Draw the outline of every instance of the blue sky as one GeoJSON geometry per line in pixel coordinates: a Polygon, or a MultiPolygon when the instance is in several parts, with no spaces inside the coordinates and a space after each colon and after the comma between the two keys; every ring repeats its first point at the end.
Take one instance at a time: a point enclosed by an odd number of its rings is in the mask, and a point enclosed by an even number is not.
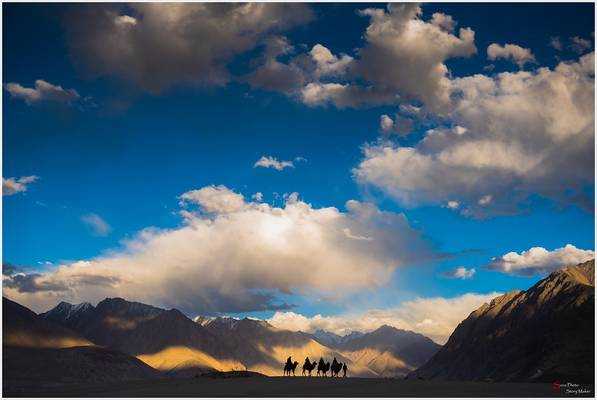
{"type": "MultiPolygon", "coordinates": [[[[71,25],[78,6],[3,4],[3,178],[40,177],[20,192],[3,196],[3,261],[30,273],[52,273],[58,265],[92,259],[123,247],[123,241],[145,228],[178,229],[184,226],[178,195],[211,185],[222,185],[250,200],[251,195],[261,191],[264,202],[284,208],[283,194],[295,192],[314,209],[334,206],[344,213],[348,199],[374,203],[380,210],[405,214],[411,227],[419,232],[432,250],[430,256],[396,268],[379,288],[357,291],[345,299],[317,301],[299,289],[290,294],[275,292],[276,302],[297,304],[291,311],[309,317],[317,314],[332,315],[395,307],[414,298],[452,298],[469,293],[483,294],[528,288],[541,277],[546,268],[554,268],[551,258],[531,275],[481,269],[494,258],[540,246],[552,252],[569,244],[584,250],[594,250],[594,212],[542,189],[526,189],[523,211],[468,216],[445,206],[453,198],[417,197],[414,202],[406,202],[390,188],[375,181],[364,183],[356,179],[354,170],[366,159],[365,146],[416,147],[430,129],[457,126],[452,117],[442,118],[433,112],[415,122],[408,136],[380,135],[380,115],[395,115],[398,104],[359,105],[343,108],[334,103],[309,105],[294,93],[248,85],[244,77],[257,67],[268,36],[283,36],[295,49],[277,57],[280,62],[291,65],[295,57],[306,54],[319,42],[337,56],[344,53],[359,61],[359,49],[367,46],[366,30],[372,20],[356,12],[366,8],[385,9],[385,4],[309,4],[313,14],[309,21],[295,21],[288,27],[259,33],[251,46],[224,60],[230,77],[222,84],[176,82],[156,92],[112,68],[90,68],[80,50],[74,50],[71,25]],[[6,88],[9,82],[31,89],[38,79],[79,93],[76,101],[48,99],[30,101],[6,88]],[[253,167],[262,155],[293,161],[295,167],[282,170],[253,167]],[[449,279],[441,274],[460,266],[477,271],[471,279],[449,279]],[[98,233],[81,219],[90,213],[99,216],[109,227],[98,233]]],[[[531,51],[535,61],[522,67],[531,74],[544,67],[552,72],[561,61],[576,63],[593,49],[593,4],[433,4],[423,4],[417,19],[429,24],[434,12],[452,16],[459,26],[473,29],[476,52],[465,56],[446,56],[439,61],[447,67],[449,81],[481,74],[495,78],[501,72],[521,73],[513,58],[489,60],[486,49],[492,43],[511,43],[531,51]],[[571,47],[574,36],[589,41],[589,49],[571,47]],[[556,36],[561,42],[561,51],[549,45],[556,36]]],[[[40,310],[60,296],[40,297],[22,290],[12,295],[40,310]]],[[[562,190],[580,190],[592,205],[594,184],[583,176],[562,190]]],[[[119,15],[135,15],[141,28],[141,10],[120,8],[119,15]]],[[[270,318],[276,310],[251,310],[247,314],[270,318]]],[[[414,93],[402,104],[425,105],[414,93]]],[[[181,306],[174,300],[162,300],[162,306],[181,306]]],[[[559,178],[548,171],[547,184],[559,178]]],[[[367,80],[357,74],[351,85],[367,80]]],[[[156,51],[155,62],[160,71],[160,53],[156,51]]],[[[578,167],[592,174],[591,164],[578,167]]],[[[86,300],[80,291],[72,300],[86,300]]],[[[151,41],[144,48],[151,50],[151,41]]]]}

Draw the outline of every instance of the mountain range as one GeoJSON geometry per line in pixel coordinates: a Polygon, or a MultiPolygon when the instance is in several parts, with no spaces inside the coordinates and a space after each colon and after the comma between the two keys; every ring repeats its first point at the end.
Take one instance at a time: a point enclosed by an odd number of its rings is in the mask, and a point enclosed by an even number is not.
{"type": "Polygon", "coordinates": [[[280,375],[286,359],[290,355],[301,364],[307,356],[312,360],[335,358],[349,365],[351,375],[368,377],[403,375],[429,359],[440,347],[424,336],[387,327],[365,334],[355,332],[333,343],[324,343],[317,335],[274,328],[266,321],[247,318],[239,319],[227,317],[197,317],[191,320],[177,310],[166,310],[118,298],[102,300],[95,308],[87,302],[77,305],[62,302],[48,312],[39,315],[43,318],[71,329],[95,344],[119,350],[136,357],[154,368],[172,376],[183,376],[201,374],[211,370],[250,370],[269,375],[280,375]],[[421,358],[411,358],[411,347],[420,347],[416,352],[421,358]],[[396,343],[403,341],[404,345],[396,343]]]}
{"type": "Polygon", "coordinates": [[[107,298],[94,306],[88,303],[74,305],[62,302],[47,312],[38,315],[13,301],[3,298],[3,379],[15,394],[34,377],[36,382],[48,384],[154,378],[195,376],[217,371],[253,371],[268,375],[280,375],[288,355],[298,362],[297,375],[301,374],[303,361],[307,357],[316,362],[321,357],[329,361],[333,358],[348,365],[348,375],[366,377],[402,377],[428,379],[516,381],[549,381],[553,379],[592,380],[594,366],[594,260],[555,272],[526,291],[513,291],[498,297],[474,311],[460,323],[443,347],[423,335],[384,325],[371,332],[356,332],[343,336],[324,331],[309,333],[279,329],[262,320],[221,317],[198,317],[192,320],[178,310],[168,310],[119,298],[107,298]]]}
{"type": "Polygon", "coordinates": [[[525,381],[568,381],[578,383],[594,383],[595,348],[594,344],[595,282],[595,259],[572,267],[565,268],[555,272],[525,291],[516,290],[498,297],[474,311],[458,325],[443,348],[425,364],[409,376],[418,378],[454,380],[525,381]]]}

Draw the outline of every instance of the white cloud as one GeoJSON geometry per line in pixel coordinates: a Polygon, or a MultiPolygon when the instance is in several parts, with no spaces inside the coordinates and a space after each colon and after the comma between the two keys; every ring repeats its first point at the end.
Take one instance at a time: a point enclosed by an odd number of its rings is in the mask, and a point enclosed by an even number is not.
{"type": "Polygon", "coordinates": [[[9,196],[18,193],[27,191],[28,185],[29,183],[33,183],[40,178],[37,176],[26,176],[19,178],[2,178],[2,196],[9,196]]]}
{"type": "Polygon", "coordinates": [[[432,20],[430,21],[432,24],[444,29],[449,32],[451,32],[456,28],[457,23],[452,17],[452,16],[441,13],[435,12],[437,13],[432,14],[432,20]]]}
{"type": "Polygon", "coordinates": [[[498,271],[513,275],[531,276],[536,274],[547,275],[555,271],[564,267],[573,266],[591,259],[595,258],[595,252],[591,250],[585,250],[579,249],[569,243],[564,247],[550,251],[542,247],[534,247],[521,253],[511,252],[499,257],[492,258],[490,265],[483,267],[490,270],[498,271]]]}
{"type": "Polygon", "coordinates": [[[536,63],[535,57],[529,49],[513,44],[500,45],[492,42],[487,49],[487,53],[489,60],[504,59],[512,61],[522,69],[526,63],[532,64],[536,63]]]}
{"type": "Polygon", "coordinates": [[[435,111],[444,111],[449,107],[450,81],[447,75],[449,70],[443,62],[449,58],[470,56],[476,52],[474,41],[474,32],[469,28],[461,28],[457,36],[445,28],[456,23],[446,15],[435,15],[431,21],[425,21],[420,18],[422,8],[417,4],[388,4],[388,12],[381,9],[367,9],[362,11],[360,15],[369,16],[371,20],[365,34],[366,46],[359,50],[360,57],[356,69],[365,80],[372,83],[379,92],[392,91],[405,99],[415,99],[423,102],[428,109],[435,111]]]}
{"type": "Polygon", "coordinates": [[[452,210],[455,210],[459,208],[460,206],[459,202],[457,201],[448,201],[446,205],[446,207],[452,210]]]}
{"type": "Polygon", "coordinates": [[[146,228],[132,238],[123,241],[121,248],[108,251],[93,259],[60,265],[35,278],[36,287],[65,287],[62,291],[20,292],[15,288],[5,288],[5,295],[36,310],[48,309],[58,299],[73,302],[98,301],[106,297],[121,296],[132,300],[178,308],[191,314],[211,312],[240,312],[283,309],[292,306],[275,302],[280,293],[296,293],[300,295],[323,297],[330,301],[339,300],[353,293],[374,290],[386,284],[396,269],[439,256],[421,232],[412,228],[403,214],[381,211],[374,205],[351,200],[346,203],[346,212],[333,208],[316,208],[298,199],[296,194],[288,195],[283,209],[263,203],[239,202],[242,197],[223,186],[213,186],[188,192],[181,197],[186,204],[192,202],[200,207],[196,212],[188,211],[181,227],[170,229],[146,228]],[[352,240],[343,233],[344,228],[374,240],[352,240]]]}
{"type": "Polygon", "coordinates": [[[340,108],[367,106],[377,106],[385,104],[393,104],[397,102],[400,97],[393,91],[380,92],[375,87],[371,86],[366,87],[357,85],[334,83],[325,83],[313,82],[308,84],[301,90],[300,97],[302,102],[309,106],[324,106],[331,103],[340,108]]]}
{"type": "Polygon", "coordinates": [[[280,171],[286,168],[295,168],[293,161],[279,161],[275,158],[270,156],[262,156],[254,165],[254,167],[272,168],[280,171]]]}
{"type": "Polygon", "coordinates": [[[464,267],[461,266],[449,271],[443,272],[441,275],[447,278],[460,279],[464,280],[473,278],[476,272],[475,268],[468,269],[464,267]]]}
{"type": "Polygon", "coordinates": [[[258,202],[261,202],[263,199],[263,194],[261,192],[257,192],[250,197],[258,202]]]}
{"type": "Polygon", "coordinates": [[[213,213],[224,214],[231,213],[242,210],[246,205],[243,195],[235,192],[222,185],[215,186],[213,185],[186,192],[179,197],[183,203],[188,202],[193,203],[201,207],[202,210],[208,213],[213,213]]]}
{"type": "Polygon", "coordinates": [[[316,65],[315,76],[318,78],[329,76],[342,76],[346,74],[348,68],[350,67],[354,60],[351,56],[343,54],[339,58],[333,54],[328,48],[320,44],[317,44],[311,49],[310,54],[316,65]]]}
{"type": "Polygon", "coordinates": [[[8,83],[3,86],[10,93],[11,97],[18,98],[24,100],[27,104],[31,105],[43,102],[71,103],[78,100],[80,96],[75,89],[64,89],[60,86],[49,83],[43,80],[35,80],[35,88],[28,88],[16,83],[8,83]]]}
{"type": "Polygon", "coordinates": [[[66,22],[71,52],[76,62],[84,66],[89,73],[97,76],[110,75],[125,79],[152,93],[159,93],[175,84],[210,85],[223,85],[231,78],[226,65],[235,57],[253,49],[274,31],[278,32],[309,21],[314,17],[311,9],[305,4],[261,3],[133,3],[125,6],[116,4],[98,4],[81,7],[68,14],[66,22]]]}
{"type": "Polygon", "coordinates": [[[412,120],[396,115],[395,120],[393,120],[389,115],[384,114],[380,116],[380,131],[384,134],[388,135],[395,134],[400,136],[404,136],[408,135],[411,131],[413,125],[412,120]]]}
{"type": "Polygon", "coordinates": [[[492,199],[492,196],[490,195],[485,195],[479,199],[478,204],[482,206],[486,205],[490,203],[492,199]]]}
{"type": "Polygon", "coordinates": [[[571,42],[569,46],[570,49],[578,54],[582,54],[586,52],[587,50],[591,49],[592,45],[590,40],[584,39],[576,36],[570,38],[570,42],[571,42]]]}
{"type": "Polygon", "coordinates": [[[401,329],[414,331],[429,337],[438,343],[444,344],[457,325],[476,309],[501,294],[496,292],[487,294],[480,294],[468,293],[457,297],[449,298],[436,297],[428,298],[418,298],[414,300],[405,302],[397,307],[384,309],[373,309],[366,312],[329,316],[316,315],[310,318],[294,312],[276,312],[273,317],[267,320],[273,326],[283,329],[299,330],[311,333],[319,329],[330,331],[342,335],[346,334],[352,331],[371,331],[385,324],[401,329]]]}
{"type": "Polygon", "coordinates": [[[576,204],[592,210],[593,202],[582,189],[594,181],[593,161],[594,157],[594,53],[580,57],[579,62],[561,63],[553,70],[541,68],[534,72],[500,73],[493,77],[478,75],[453,80],[455,102],[450,117],[456,128],[429,130],[422,141],[412,147],[403,147],[384,142],[364,147],[364,160],[352,171],[357,182],[379,188],[402,204],[408,206],[423,204],[445,204],[449,201],[456,201],[461,205],[463,214],[476,217],[518,213],[532,193],[563,204],[576,204]]]}
{"type": "Polygon", "coordinates": [[[90,229],[93,235],[98,236],[106,236],[110,233],[112,229],[110,225],[102,218],[98,215],[94,213],[89,213],[81,217],[82,222],[84,222],[90,229]]]}

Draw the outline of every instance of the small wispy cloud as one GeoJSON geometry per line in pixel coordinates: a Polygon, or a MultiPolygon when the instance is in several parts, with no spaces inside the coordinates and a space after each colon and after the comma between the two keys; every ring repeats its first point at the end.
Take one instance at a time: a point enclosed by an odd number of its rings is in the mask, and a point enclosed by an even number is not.
{"type": "Polygon", "coordinates": [[[2,192],[3,196],[8,196],[13,195],[17,193],[27,191],[28,184],[33,183],[40,178],[37,176],[34,175],[30,176],[26,176],[19,178],[2,178],[2,192]]]}
{"type": "Polygon", "coordinates": [[[473,278],[476,272],[477,271],[473,268],[469,269],[461,266],[449,271],[443,272],[441,275],[446,278],[455,279],[460,279],[464,280],[473,278]]]}
{"type": "Polygon", "coordinates": [[[11,97],[22,99],[29,105],[38,104],[36,103],[44,102],[71,103],[80,99],[80,96],[75,89],[65,89],[58,85],[54,85],[41,79],[35,81],[34,87],[30,88],[25,87],[18,83],[8,83],[3,86],[10,93],[11,97]]]}
{"type": "Polygon", "coordinates": [[[94,213],[88,213],[90,214],[83,215],[81,219],[83,223],[85,223],[91,231],[93,235],[98,236],[107,236],[112,230],[111,226],[102,218],[98,215],[94,213]]]}
{"type": "Polygon", "coordinates": [[[578,54],[582,54],[589,50],[592,46],[591,41],[577,36],[575,36],[570,38],[570,43],[569,48],[573,51],[578,54]]]}
{"type": "MultiPolygon", "coordinates": [[[[272,168],[280,171],[286,168],[295,168],[293,161],[278,160],[274,157],[268,156],[262,156],[254,165],[254,167],[272,168]]],[[[298,160],[300,158],[297,158],[297,162],[298,160]]]]}

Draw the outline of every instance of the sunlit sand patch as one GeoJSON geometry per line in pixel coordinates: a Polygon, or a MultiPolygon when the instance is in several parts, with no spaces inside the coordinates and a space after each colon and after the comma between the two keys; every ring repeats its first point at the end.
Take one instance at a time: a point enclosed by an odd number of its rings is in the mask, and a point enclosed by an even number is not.
{"type": "Polygon", "coordinates": [[[169,371],[182,369],[186,368],[197,367],[222,371],[245,370],[245,366],[241,363],[235,360],[227,360],[225,359],[219,360],[201,351],[184,346],[170,346],[156,353],[138,355],[137,358],[154,368],[163,371],[169,371]]]}
{"type": "MultiPolygon", "coordinates": [[[[282,376],[284,365],[289,355],[294,361],[298,361],[296,372],[295,370],[296,375],[302,375],[302,366],[307,356],[311,362],[317,362],[322,356],[326,362],[331,362],[335,356],[339,362],[347,362],[349,369],[349,374],[352,373],[362,376],[374,376],[377,374],[365,365],[354,361],[343,353],[331,349],[322,345],[314,340],[310,340],[304,346],[274,346],[270,349],[263,345],[258,346],[259,350],[264,353],[269,355],[278,362],[279,366],[266,365],[262,364],[248,365],[248,369],[270,376],[282,376]]],[[[311,374],[316,375],[317,367],[311,374]]]]}
{"type": "Polygon", "coordinates": [[[372,371],[379,376],[395,376],[397,372],[407,373],[415,369],[414,367],[399,359],[387,351],[382,351],[372,348],[366,348],[358,351],[342,352],[345,356],[352,360],[355,364],[361,368],[366,368],[372,371]]]}
{"type": "Polygon", "coordinates": [[[3,333],[3,345],[22,347],[39,348],[64,348],[82,346],[91,346],[95,345],[91,342],[81,338],[65,337],[46,337],[29,333],[24,331],[15,331],[17,332],[3,333]]]}

